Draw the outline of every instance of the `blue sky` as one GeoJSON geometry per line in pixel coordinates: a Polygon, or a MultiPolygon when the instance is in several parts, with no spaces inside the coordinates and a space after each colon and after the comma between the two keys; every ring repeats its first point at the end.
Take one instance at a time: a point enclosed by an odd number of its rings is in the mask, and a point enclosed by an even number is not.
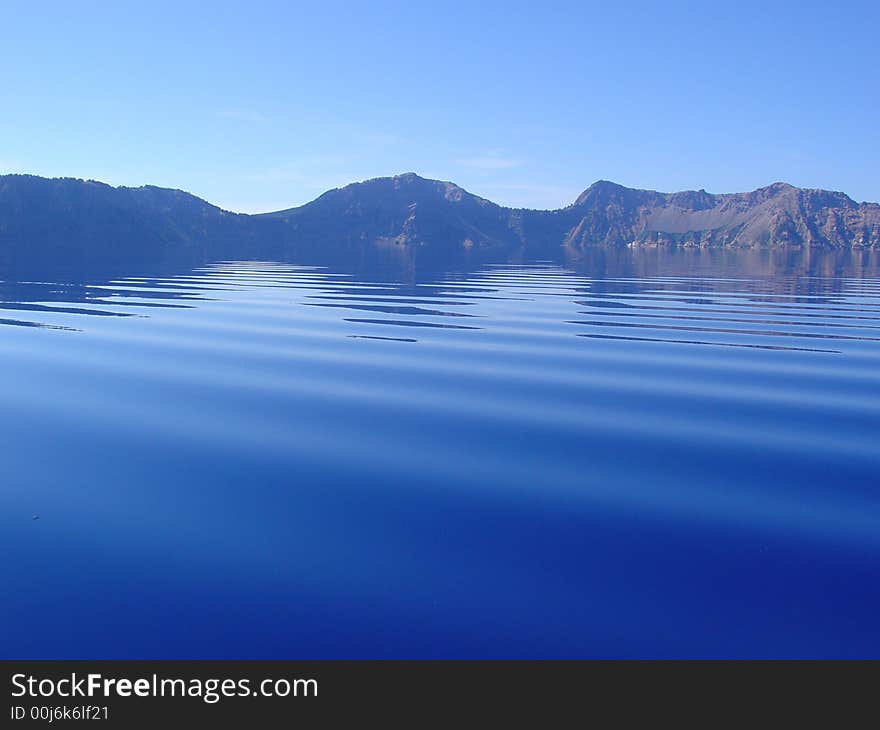
{"type": "Polygon", "coordinates": [[[155,184],[185,189],[229,209],[254,213],[304,203],[327,189],[355,180],[408,171],[452,181],[503,204],[542,208],[563,206],[597,178],[663,191],[702,187],[713,192],[748,190],[775,181],[847,191],[854,199],[880,201],[880,2],[857,2],[834,6],[816,2],[658,3],[636,2],[323,3],[263,2],[24,2],[5,0],[0,17],[0,171],[92,178],[123,185],[155,184]]]}

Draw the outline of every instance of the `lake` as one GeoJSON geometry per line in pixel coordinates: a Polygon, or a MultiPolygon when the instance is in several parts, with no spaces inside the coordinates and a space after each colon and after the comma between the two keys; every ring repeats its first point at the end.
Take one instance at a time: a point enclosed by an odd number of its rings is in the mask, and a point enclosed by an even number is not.
{"type": "Polygon", "coordinates": [[[880,657],[880,270],[876,254],[740,253],[636,250],[594,255],[579,262],[484,263],[468,269],[423,272],[412,266],[349,269],[281,262],[213,262],[186,272],[129,272],[113,277],[38,276],[0,284],[0,516],[3,658],[880,657]]]}

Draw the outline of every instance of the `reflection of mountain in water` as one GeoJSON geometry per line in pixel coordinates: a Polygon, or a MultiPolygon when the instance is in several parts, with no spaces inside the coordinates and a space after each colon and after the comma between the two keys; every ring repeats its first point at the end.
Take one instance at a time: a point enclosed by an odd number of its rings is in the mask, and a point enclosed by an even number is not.
{"type": "Polygon", "coordinates": [[[840,343],[880,340],[880,304],[876,302],[878,267],[871,252],[818,252],[655,250],[596,250],[565,267],[548,261],[529,264],[493,264],[457,270],[420,269],[402,257],[363,259],[348,268],[262,262],[223,262],[186,270],[167,268],[118,276],[68,269],[63,280],[0,282],[0,311],[15,312],[16,317],[0,317],[0,324],[70,330],[90,329],[89,319],[155,318],[164,311],[206,308],[265,290],[280,317],[316,319],[332,333],[341,327],[346,337],[363,340],[418,342],[429,332],[497,332],[505,330],[504,316],[529,322],[553,305],[545,330],[595,339],[831,352],[839,352],[840,343]]]}

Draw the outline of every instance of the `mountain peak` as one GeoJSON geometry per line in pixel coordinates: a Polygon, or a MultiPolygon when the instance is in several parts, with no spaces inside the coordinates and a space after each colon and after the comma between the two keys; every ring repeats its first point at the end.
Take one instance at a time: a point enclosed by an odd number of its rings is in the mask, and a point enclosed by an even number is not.
{"type": "Polygon", "coordinates": [[[633,189],[624,186],[618,183],[604,179],[600,179],[591,184],[582,194],[583,195],[591,192],[594,193],[604,193],[615,192],[632,191],[633,189]]]}
{"type": "Polygon", "coordinates": [[[759,188],[753,192],[758,193],[763,193],[771,195],[776,195],[798,190],[795,186],[783,181],[777,181],[766,186],[759,188]]]}
{"type": "Polygon", "coordinates": [[[607,180],[603,179],[599,179],[590,185],[588,189],[625,189],[623,185],[607,180]]]}
{"type": "Polygon", "coordinates": [[[608,180],[597,180],[582,193],[578,197],[575,201],[574,206],[581,206],[590,204],[601,201],[607,201],[613,199],[631,198],[632,196],[645,192],[626,187],[608,180]]]}

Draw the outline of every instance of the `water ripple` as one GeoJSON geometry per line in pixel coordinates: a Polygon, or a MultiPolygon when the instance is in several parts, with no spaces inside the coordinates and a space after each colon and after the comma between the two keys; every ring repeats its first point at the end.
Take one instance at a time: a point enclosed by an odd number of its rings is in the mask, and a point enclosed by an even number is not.
{"type": "Polygon", "coordinates": [[[0,281],[0,308],[28,319],[0,319],[1,540],[8,559],[0,568],[11,632],[5,654],[48,655],[63,641],[72,655],[114,656],[128,640],[143,654],[209,656],[222,635],[228,656],[440,655],[633,656],[879,656],[880,457],[875,438],[880,402],[880,271],[856,258],[841,267],[812,254],[802,268],[758,251],[752,265],[647,252],[600,252],[592,262],[482,265],[466,271],[417,272],[411,267],[343,270],[278,262],[224,261],[187,271],[84,281],[0,281]],[[106,594],[126,610],[107,615],[106,594]]]}

